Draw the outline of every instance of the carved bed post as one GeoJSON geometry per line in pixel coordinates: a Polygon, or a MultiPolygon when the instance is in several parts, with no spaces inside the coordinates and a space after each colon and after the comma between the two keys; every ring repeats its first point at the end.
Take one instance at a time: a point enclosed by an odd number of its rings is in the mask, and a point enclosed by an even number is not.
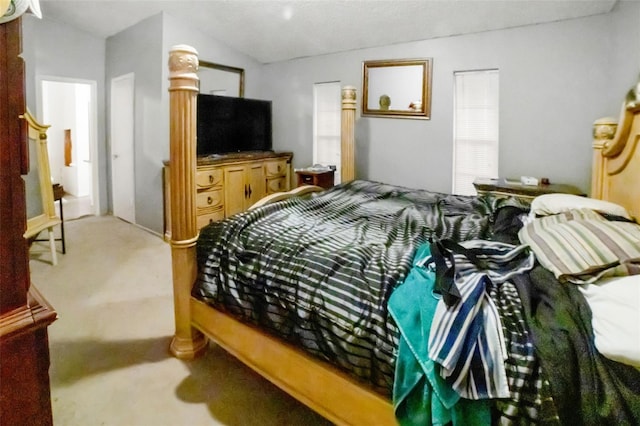
{"type": "Polygon", "coordinates": [[[341,182],[347,182],[355,179],[355,139],[354,134],[356,102],[356,89],[352,86],[345,86],[342,90],[341,134],[341,182]]]}
{"type": "Polygon", "coordinates": [[[603,199],[603,174],[605,170],[605,162],[606,158],[603,154],[603,151],[608,145],[615,135],[617,127],[617,119],[608,117],[595,120],[593,127],[593,156],[592,171],[591,198],[603,199]]]}
{"type": "Polygon", "coordinates": [[[195,190],[196,155],[196,104],[198,89],[198,62],[197,51],[190,46],[180,45],[172,47],[169,55],[170,135],[171,238],[172,266],[173,276],[175,321],[176,329],[170,348],[171,354],[182,359],[190,359],[199,355],[206,348],[206,341],[203,335],[191,326],[190,300],[191,289],[196,277],[197,269],[195,245],[197,238],[195,190]]]}
{"type": "Polygon", "coordinates": [[[635,85],[627,96],[627,100],[623,103],[619,119],[600,119],[594,123],[594,150],[592,186],[592,197],[620,204],[635,218],[640,218],[640,188],[637,184],[640,180],[640,158],[637,154],[640,150],[640,100],[640,82],[635,85]],[[630,92],[638,92],[638,96],[632,97],[630,92]]]}

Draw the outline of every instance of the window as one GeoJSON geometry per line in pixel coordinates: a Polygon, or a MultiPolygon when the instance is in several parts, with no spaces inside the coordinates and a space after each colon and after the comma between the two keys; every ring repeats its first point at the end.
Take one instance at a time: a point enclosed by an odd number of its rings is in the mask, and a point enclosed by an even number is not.
{"type": "Polygon", "coordinates": [[[340,183],[341,145],[341,91],[340,82],[314,83],[313,141],[313,164],[331,165],[337,167],[334,175],[335,183],[340,183]]]}
{"type": "Polygon", "coordinates": [[[473,184],[474,178],[493,178],[498,177],[499,119],[499,75],[498,70],[483,70],[477,71],[454,72],[454,106],[453,193],[457,194],[472,195],[476,194],[473,184]]]}

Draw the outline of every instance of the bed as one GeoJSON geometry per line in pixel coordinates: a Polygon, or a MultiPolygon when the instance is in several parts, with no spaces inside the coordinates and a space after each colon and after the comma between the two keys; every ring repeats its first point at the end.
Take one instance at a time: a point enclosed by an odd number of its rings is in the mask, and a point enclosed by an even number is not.
{"type": "MultiPolygon", "coordinates": [[[[393,372],[382,366],[381,373],[372,373],[372,368],[365,368],[355,375],[348,372],[345,364],[326,362],[343,348],[339,343],[326,350],[318,339],[310,339],[305,344],[300,337],[315,326],[309,326],[295,335],[299,338],[285,340],[275,335],[278,329],[291,329],[293,323],[279,320],[287,314],[266,307],[259,316],[274,319],[266,331],[256,325],[255,315],[244,310],[244,301],[236,301],[232,307],[223,307],[225,295],[206,296],[201,292],[204,268],[211,268],[215,273],[217,259],[224,259],[224,250],[237,242],[215,245],[221,234],[228,231],[215,224],[202,232],[199,243],[195,219],[195,180],[196,160],[195,131],[198,57],[194,48],[182,45],[172,48],[169,59],[170,83],[170,133],[172,254],[176,331],[169,350],[178,358],[191,359],[202,353],[210,339],[291,395],[336,424],[397,424],[388,390],[393,386],[393,372]],[[217,247],[218,253],[207,260],[206,245],[217,247]]],[[[271,225],[263,222],[283,206],[301,214],[284,213],[277,222],[291,218],[297,222],[288,224],[289,228],[299,226],[317,242],[325,219],[315,216],[328,203],[343,202],[351,196],[360,197],[355,206],[371,203],[389,220],[368,224],[387,236],[389,223],[401,216],[415,233],[408,238],[388,241],[394,267],[396,279],[402,282],[412,267],[413,253],[421,244],[436,237],[463,240],[491,237],[497,231],[493,226],[497,214],[511,208],[516,212],[526,209],[517,199],[465,198],[429,193],[356,180],[354,154],[355,88],[345,87],[342,96],[342,174],[345,184],[327,191],[312,187],[300,187],[288,194],[275,194],[257,204],[251,211],[241,214],[242,219],[233,226],[253,229],[254,234],[240,238],[251,245],[242,248],[245,263],[261,265],[268,275],[272,260],[263,260],[259,241],[268,241],[273,252],[285,250],[276,245],[279,240],[265,232],[271,225]],[[451,212],[454,219],[434,224],[415,210],[415,204],[433,205],[434,197],[451,212]],[[401,200],[400,213],[389,201],[399,195],[401,200]],[[316,217],[313,227],[298,218],[316,217]],[[402,252],[397,246],[410,246],[402,252]],[[302,201],[316,204],[310,207],[302,201]]],[[[623,105],[621,118],[600,120],[594,126],[592,197],[622,205],[633,217],[640,217],[640,155],[637,148],[640,131],[640,106],[623,105]]],[[[368,360],[396,357],[395,341],[381,339],[366,343],[376,355],[368,360]]],[[[631,417],[640,410],[630,395],[622,395],[607,406],[611,408],[630,403],[631,417]]],[[[563,412],[580,394],[555,401],[563,412]]],[[[388,277],[388,256],[376,262],[384,277],[388,277]]],[[[296,257],[310,245],[297,241],[298,247],[289,253],[289,258],[296,257]]],[[[386,301],[396,283],[392,282],[379,287],[386,301]]],[[[381,336],[389,323],[373,320],[373,327],[381,336]]],[[[251,293],[251,286],[233,288],[229,293],[251,293]]],[[[283,267],[298,271],[306,270],[304,265],[283,267]]],[[[561,297],[552,289],[548,290],[548,298],[561,297]]],[[[257,277],[261,289],[271,283],[257,277]]],[[[623,385],[624,391],[634,388],[638,383],[623,385]]],[[[364,237],[353,231],[354,242],[364,237]]],[[[348,220],[341,231],[332,231],[338,234],[349,228],[348,220]]],[[[625,373],[624,367],[615,376],[625,373]]],[[[308,292],[318,294],[317,288],[308,292]]],[[[252,271],[245,271],[250,279],[252,271]]],[[[399,336],[394,330],[388,334],[399,336]]],[[[573,382],[568,377],[564,384],[573,382]]],[[[602,407],[598,401],[593,407],[602,407]]],[[[323,248],[330,251],[332,245],[323,248]]]]}

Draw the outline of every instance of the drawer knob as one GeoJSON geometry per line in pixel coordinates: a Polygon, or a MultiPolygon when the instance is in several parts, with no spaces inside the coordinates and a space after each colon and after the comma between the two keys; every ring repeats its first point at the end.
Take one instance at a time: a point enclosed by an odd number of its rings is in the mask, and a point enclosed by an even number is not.
{"type": "Polygon", "coordinates": [[[214,182],[214,178],[213,175],[209,175],[209,182],[212,183],[214,182]]]}
{"type": "Polygon", "coordinates": [[[209,196],[207,199],[207,203],[210,204],[214,203],[213,202],[213,199],[209,196]]]}

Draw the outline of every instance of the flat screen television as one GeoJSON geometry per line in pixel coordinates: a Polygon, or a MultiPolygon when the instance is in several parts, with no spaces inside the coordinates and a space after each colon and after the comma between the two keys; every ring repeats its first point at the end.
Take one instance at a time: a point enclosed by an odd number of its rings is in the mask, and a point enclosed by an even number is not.
{"type": "Polygon", "coordinates": [[[204,94],[198,94],[197,99],[197,156],[204,156],[251,151],[272,151],[272,101],[204,94]]]}

